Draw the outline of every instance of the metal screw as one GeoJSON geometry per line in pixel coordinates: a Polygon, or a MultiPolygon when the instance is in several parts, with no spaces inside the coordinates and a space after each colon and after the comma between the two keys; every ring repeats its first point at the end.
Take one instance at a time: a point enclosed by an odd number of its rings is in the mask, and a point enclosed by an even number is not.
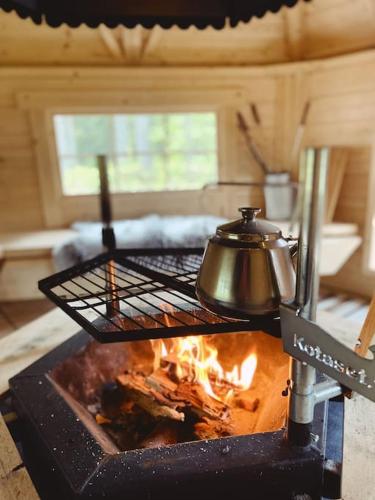
{"type": "Polygon", "coordinates": [[[319,435],[311,433],[310,435],[311,437],[312,442],[316,443],[318,442],[320,438],[319,439],[319,435]]]}

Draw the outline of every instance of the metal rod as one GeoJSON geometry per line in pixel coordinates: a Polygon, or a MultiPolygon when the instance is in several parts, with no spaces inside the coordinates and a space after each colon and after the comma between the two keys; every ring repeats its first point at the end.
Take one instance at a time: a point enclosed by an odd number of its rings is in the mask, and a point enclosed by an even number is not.
{"type": "Polygon", "coordinates": [[[111,225],[112,218],[110,198],[108,177],[107,166],[107,160],[105,155],[97,155],[97,162],[99,171],[100,189],[100,195],[101,217],[103,225],[107,227],[111,225]]]}
{"type": "Polygon", "coordinates": [[[300,309],[300,316],[311,321],[316,321],[316,312],[319,293],[319,285],[320,281],[319,272],[319,261],[321,241],[321,233],[324,215],[325,203],[325,189],[327,181],[328,161],[329,152],[327,147],[317,150],[309,147],[305,153],[304,186],[302,217],[300,228],[297,273],[296,302],[300,309]]]}
{"type": "MultiPolygon", "coordinates": [[[[311,321],[315,322],[319,289],[319,262],[321,235],[325,202],[325,189],[327,178],[329,152],[327,148],[317,149],[309,148],[304,152],[302,173],[304,186],[302,206],[302,214],[300,228],[296,294],[295,300],[298,307],[300,316],[311,321]]],[[[291,369],[291,394],[289,406],[289,418],[288,437],[294,444],[305,446],[310,444],[311,425],[313,420],[315,400],[314,386],[316,379],[316,373],[314,368],[293,358],[291,369]]]]}
{"type": "MultiPolygon", "coordinates": [[[[100,197],[101,217],[103,226],[102,229],[102,244],[109,251],[116,249],[116,241],[114,231],[112,225],[112,214],[109,187],[107,165],[107,160],[105,155],[97,155],[97,162],[99,171],[100,187],[100,197]]],[[[116,279],[114,272],[114,263],[110,259],[106,265],[106,280],[109,294],[106,306],[108,316],[115,316],[121,307],[118,299],[116,279]]]]}
{"type": "Polygon", "coordinates": [[[315,383],[314,392],[315,404],[317,404],[335,397],[341,395],[343,391],[341,385],[336,381],[332,379],[328,379],[324,381],[316,384],[315,383]]]}

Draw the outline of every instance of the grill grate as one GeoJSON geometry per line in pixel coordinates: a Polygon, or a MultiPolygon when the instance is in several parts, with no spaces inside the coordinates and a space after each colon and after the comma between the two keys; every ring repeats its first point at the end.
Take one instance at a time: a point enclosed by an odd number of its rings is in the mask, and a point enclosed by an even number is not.
{"type": "Polygon", "coordinates": [[[163,338],[201,334],[209,334],[240,331],[252,331],[263,330],[275,336],[280,336],[279,320],[261,317],[250,320],[233,320],[212,313],[203,308],[198,301],[195,294],[195,283],[202,257],[203,249],[180,249],[116,250],[39,281],[40,290],[97,340],[102,343],[163,338]]]}

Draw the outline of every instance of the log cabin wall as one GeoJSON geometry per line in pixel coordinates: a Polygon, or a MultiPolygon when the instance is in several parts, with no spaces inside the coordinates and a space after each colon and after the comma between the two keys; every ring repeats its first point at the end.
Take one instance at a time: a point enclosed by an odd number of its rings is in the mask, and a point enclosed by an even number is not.
{"type": "Polygon", "coordinates": [[[375,145],[375,88],[374,84],[375,72],[375,55],[369,52],[366,56],[360,55],[349,57],[345,64],[316,68],[309,77],[309,91],[312,104],[305,139],[306,144],[341,146],[349,148],[349,159],[334,220],[345,222],[354,222],[358,224],[363,238],[363,244],[336,276],[326,278],[324,282],[339,289],[371,296],[375,288],[375,275],[369,274],[367,258],[371,227],[370,218],[370,198],[374,197],[375,145]]]}
{"type": "MultiPolygon", "coordinates": [[[[91,196],[74,197],[62,203],[63,214],[50,223],[45,211],[53,211],[54,207],[45,198],[50,190],[42,188],[46,176],[52,168],[48,154],[38,161],[38,150],[45,137],[38,137],[38,128],[31,121],[37,109],[80,109],[84,106],[94,109],[105,106],[119,110],[124,104],[133,106],[169,103],[168,96],[177,87],[179,96],[172,98],[188,106],[204,105],[207,99],[222,108],[219,160],[220,181],[260,181],[262,174],[249,155],[236,123],[236,111],[241,110],[249,122],[256,140],[273,168],[280,170],[293,168],[295,177],[299,168],[295,161],[292,166],[291,151],[297,124],[307,99],[311,104],[304,141],[304,145],[326,145],[350,147],[372,147],[375,133],[373,104],[375,97],[372,81],[375,73],[375,51],[318,62],[305,62],[264,67],[203,69],[151,68],[106,69],[90,68],[0,68],[0,120],[1,202],[0,223],[3,230],[22,230],[66,226],[78,217],[86,219],[97,218],[97,199],[91,196]],[[250,111],[250,103],[256,103],[262,122],[261,128],[255,126],[250,111]]],[[[143,215],[157,206],[160,213],[185,213],[187,208],[196,212],[209,211],[233,217],[235,207],[247,200],[250,194],[248,189],[225,188],[194,194],[195,203],[186,205],[187,193],[115,195],[116,217],[143,215]]],[[[253,189],[251,195],[253,202],[263,203],[259,189],[253,189]]],[[[347,176],[344,183],[349,183],[351,179],[347,176]]]]}
{"type": "MultiPolygon", "coordinates": [[[[221,124],[219,162],[221,180],[258,181],[262,178],[258,168],[249,157],[242,138],[237,129],[235,113],[238,109],[244,113],[264,154],[275,169],[292,169],[296,177],[299,165],[290,155],[296,127],[306,101],[312,102],[303,145],[326,145],[350,147],[349,163],[335,217],[339,221],[357,222],[365,239],[364,245],[337,276],[326,281],[339,288],[370,295],[375,286],[375,280],[365,269],[364,252],[369,235],[368,212],[368,191],[374,163],[375,116],[375,51],[365,49],[373,45],[374,36],[370,21],[373,11],[369,2],[362,0],[363,10],[348,0],[317,1],[252,22],[253,31],[241,26],[229,40],[229,45],[220,45],[220,33],[203,32],[199,44],[205,43],[203,63],[198,48],[198,35],[191,46],[191,32],[172,32],[172,38],[159,30],[146,34],[142,64],[134,58],[130,68],[124,64],[123,54],[106,30],[100,33],[101,43],[96,46],[99,34],[85,27],[78,32],[60,27],[61,38],[43,38],[48,28],[42,27],[31,51],[27,52],[27,43],[9,21],[0,25],[0,43],[5,40],[0,71],[0,232],[68,226],[75,219],[98,218],[97,198],[89,196],[63,200],[50,190],[48,174],[53,160],[48,152],[38,114],[48,101],[50,107],[107,104],[118,109],[125,104],[161,102],[176,88],[180,89],[180,101],[191,105],[204,101],[203,95],[217,95],[216,104],[221,110],[221,124]],[[254,125],[249,108],[251,102],[256,104],[262,120],[261,129],[254,125]],[[340,19],[328,15],[339,3],[340,19]],[[360,52],[340,57],[329,57],[349,51],[360,52]],[[288,60],[306,60],[291,64],[288,60]],[[309,60],[315,58],[328,57],[323,60],[309,60]]],[[[259,190],[223,188],[206,192],[114,195],[115,217],[132,217],[155,211],[162,213],[195,213],[208,212],[233,217],[237,207],[250,201],[255,204],[264,203],[259,190]]],[[[118,31],[115,36],[125,45],[130,33],[118,31]]],[[[27,23],[21,26],[31,36],[36,28],[27,23]]]]}
{"type": "MultiPolygon", "coordinates": [[[[244,72],[240,69],[195,70],[161,69],[88,69],[24,68],[0,68],[0,156],[1,166],[0,201],[1,205],[0,224],[3,231],[13,231],[66,226],[78,219],[98,219],[98,198],[94,196],[62,197],[57,186],[55,158],[49,149],[54,142],[51,129],[45,123],[45,110],[117,110],[153,108],[165,105],[167,109],[182,105],[190,109],[211,106],[219,110],[219,174],[221,180],[261,180],[261,174],[246,150],[236,124],[236,111],[241,109],[249,120],[249,101],[254,100],[257,104],[264,128],[264,151],[268,158],[278,157],[272,138],[275,122],[274,110],[277,91],[277,78],[244,72]]],[[[204,191],[126,194],[113,195],[115,216],[119,218],[140,216],[151,212],[175,214],[208,212],[231,216],[236,215],[236,207],[248,201],[250,193],[248,188],[238,189],[227,188],[204,191]]],[[[263,204],[260,189],[252,189],[251,196],[255,203],[263,204]]]]}
{"type": "Polygon", "coordinates": [[[359,227],[363,240],[361,247],[357,250],[337,275],[324,279],[323,282],[339,290],[345,290],[363,295],[371,296],[375,288],[375,277],[368,272],[367,266],[368,254],[370,239],[369,231],[371,226],[369,219],[369,204],[370,194],[374,192],[374,188],[372,180],[374,168],[373,150],[369,147],[352,147],[349,151],[349,156],[339,200],[337,206],[334,219],[339,222],[355,222],[359,227]]]}

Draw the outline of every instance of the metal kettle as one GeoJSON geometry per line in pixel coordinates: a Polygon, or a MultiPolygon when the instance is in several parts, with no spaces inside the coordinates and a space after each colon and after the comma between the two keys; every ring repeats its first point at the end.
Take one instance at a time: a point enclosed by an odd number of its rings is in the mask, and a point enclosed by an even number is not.
{"type": "Polygon", "coordinates": [[[294,301],[296,277],[292,259],[297,251],[297,244],[295,240],[284,238],[279,228],[265,221],[256,219],[257,214],[262,210],[258,208],[245,207],[238,210],[242,213],[242,219],[219,226],[214,236],[209,239],[197,279],[196,286],[196,293],[201,303],[208,309],[216,313],[229,317],[248,319],[255,315],[268,315],[277,316],[279,312],[279,306],[281,302],[287,303],[294,301]]]}

